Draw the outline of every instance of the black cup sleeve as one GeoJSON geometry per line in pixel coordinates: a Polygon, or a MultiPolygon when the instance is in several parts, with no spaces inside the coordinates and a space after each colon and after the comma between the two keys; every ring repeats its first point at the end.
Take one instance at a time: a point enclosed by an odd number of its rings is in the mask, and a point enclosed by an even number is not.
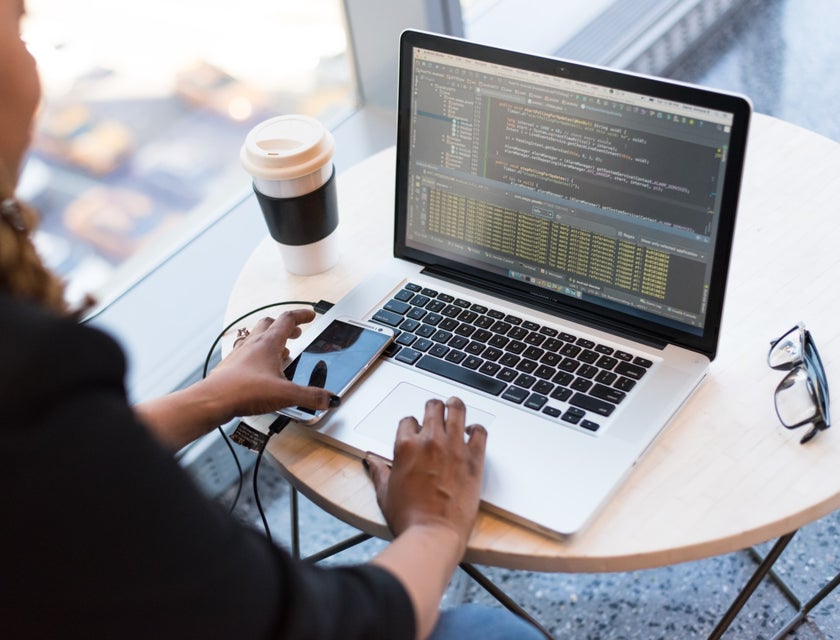
{"type": "Polygon", "coordinates": [[[334,167],[331,177],[319,188],[307,194],[291,198],[276,198],[264,195],[253,187],[270,233],[273,239],[282,244],[296,246],[309,244],[321,240],[334,231],[338,224],[338,210],[335,185],[335,170],[334,167]]]}

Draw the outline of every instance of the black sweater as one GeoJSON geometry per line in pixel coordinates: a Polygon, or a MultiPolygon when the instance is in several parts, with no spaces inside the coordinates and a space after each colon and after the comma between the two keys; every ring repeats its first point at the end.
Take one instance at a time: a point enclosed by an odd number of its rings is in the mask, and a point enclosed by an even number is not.
{"type": "Polygon", "coordinates": [[[125,359],[118,345],[103,333],[0,295],[0,618],[0,634],[5,637],[168,638],[343,638],[412,638],[415,620],[407,593],[389,572],[369,565],[325,570],[303,564],[232,518],[222,508],[204,497],[170,456],[138,422],[127,401],[124,385],[125,359]]]}

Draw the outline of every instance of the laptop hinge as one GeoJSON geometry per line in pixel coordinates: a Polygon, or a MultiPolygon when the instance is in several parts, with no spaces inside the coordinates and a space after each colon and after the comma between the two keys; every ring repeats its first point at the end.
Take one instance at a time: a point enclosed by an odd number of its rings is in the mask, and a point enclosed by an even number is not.
{"type": "Polygon", "coordinates": [[[424,267],[422,273],[483,293],[491,292],[495,296],[542,312],[546,312],[573,321],[583,323],[608,332],[643,344],[656,349],[662,350],[667,346],[667,342],[652,337],[641,332],[635,332],[604,319],[595,317],[591,314],[568,308],[548,296],[542,297],[526,292],[512,290],[490,280],[454,271],[438,265],[424,267]]]}

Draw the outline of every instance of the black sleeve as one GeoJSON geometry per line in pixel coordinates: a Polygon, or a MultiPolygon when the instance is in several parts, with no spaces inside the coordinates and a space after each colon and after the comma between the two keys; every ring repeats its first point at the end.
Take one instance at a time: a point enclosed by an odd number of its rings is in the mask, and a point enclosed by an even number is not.
{"type": "Polygon", "coordinates": [[[233,638],[413,638],[415,621],[411,604],[402,586],[389,572],[372,566],[325,569],[302,564],[252,530],[235,522],[222,508],[204,498],[180,468],[136,420],[127,402],[122,382],[125,368],[120,350],[104,334],[69,323],[36,317],[23,331],[6,317],[0,320],[0,394],[4,413],[0,440],[3,524],[0,528],[3,567],[0,571],[0,620],[6,637],[233,638]]]}

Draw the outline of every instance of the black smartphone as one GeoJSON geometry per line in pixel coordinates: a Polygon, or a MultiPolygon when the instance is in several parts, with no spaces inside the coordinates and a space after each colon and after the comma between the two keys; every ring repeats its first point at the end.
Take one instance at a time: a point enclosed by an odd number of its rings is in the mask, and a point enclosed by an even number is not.
{"type": "MultiPolygon", "coordinates": [[[[284,371],[288,379],[303,386],[315,386],[326,388],[341,398],[346,392],[379,357],[394,339],[394,333],[389,327],[348,318],[340,318],[332,321],[292,362],[284,371]]],[[[322,418],[327,410],[315,410],[304,407],[288,407],[277,412],[305,424],[314,424],[322,418]]]]}

